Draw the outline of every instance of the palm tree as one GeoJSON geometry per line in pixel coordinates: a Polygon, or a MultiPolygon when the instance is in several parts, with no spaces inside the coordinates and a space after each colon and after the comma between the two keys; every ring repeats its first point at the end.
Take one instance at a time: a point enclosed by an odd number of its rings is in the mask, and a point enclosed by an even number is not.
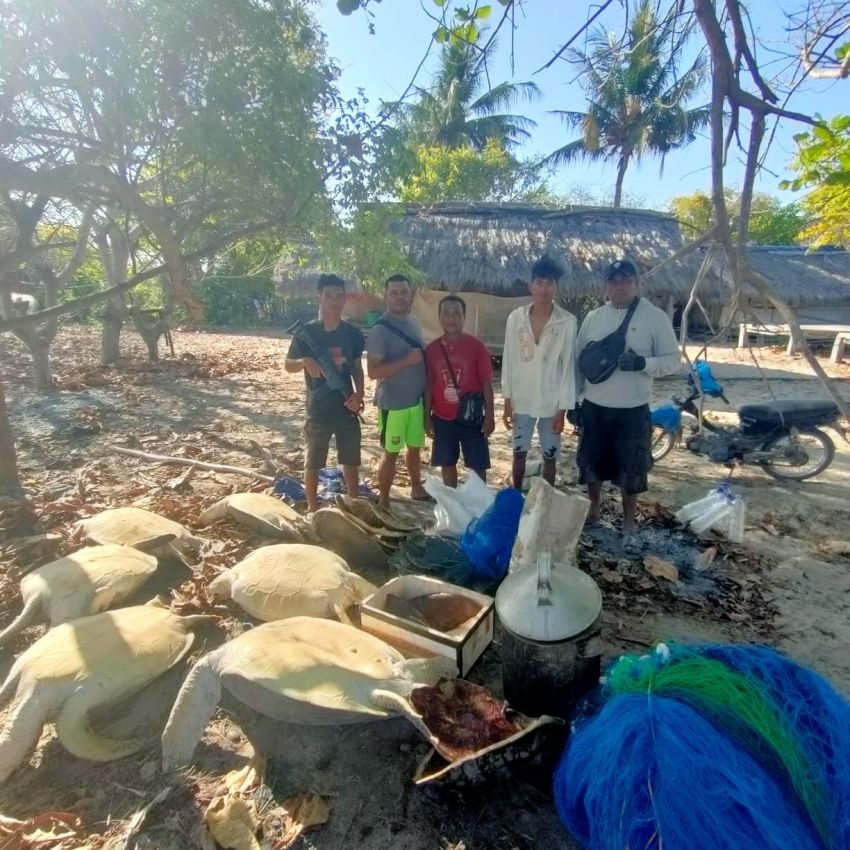
{"type": "Polygon", "coordinates": [[[684,74],[677,72],[682,50],[691,30],[675,31],[669,19],[659,21],[652,0],[642,0],[636,15],[622,40],[600,27],[589,36],[587,52],[571,50],[571,60],[582,66],[580,79],[588,95],[589,105],[586,112],[554,110],[568,126],[581,130],[581,136],[550,154],[544,162],[551,165],[562,165],[580,158],[617,161],[614,207],[621,205],[623,178],[630,163],[648,154],[660,156],[662,173],[666,153],[694,141],[697,130],[708,124],[710,109],[708,104],[687,110],[686,105],[696,95],[709,71],[702,51],[684,74]]]}
{"type": "Polygon", "coordinates": [[[495,47],[495,40],[484,51],[472,43],[459,41],[444,45],[440,58],[440,64],[430,89],[419,89],[417,102],[409,105],[395,105],[406,121],[413,138],[451,148],[469,145],[480,151],[489,139],[496,139],[508,150],[530,136],[529,130],[537,124],[526,116],[501,113],[519,100],[534,101],[541,95],[538,87],[532,82],[511,83],[503,82],[490,87],[486,65],[495,47]]]}

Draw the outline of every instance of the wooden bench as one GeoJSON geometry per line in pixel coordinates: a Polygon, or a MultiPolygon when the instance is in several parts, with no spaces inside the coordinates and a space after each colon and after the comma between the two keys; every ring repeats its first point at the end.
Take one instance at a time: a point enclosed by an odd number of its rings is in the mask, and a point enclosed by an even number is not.
{"type": "MultiPolygon", "coordinates": [[[[844,346],[850,342],[850,325],[840,325],[815,324],[813,325],[800,325],[801,329],[806,337],[821,338],[834,338],[833,348],[830,360],[834,363],[840,362],[844,352],[844,346]]],[[[738,348],[749,347],[749,334],[755,334],[761,336],[787,336],[789,341],[786,352],[789,356],[793,356],[797,351],[797,347],[793,339],[789,326],[785,324],[768,324],[743,322],[739,324],[738,348]]]]}
{"type": "Polygon", "coordinates": [[[845,352],[845,348],[850,342],[850,333],[841,332],[836,335],[833,345],[830,357],[830,362],[834,364],[842,363],[845,352]]]}

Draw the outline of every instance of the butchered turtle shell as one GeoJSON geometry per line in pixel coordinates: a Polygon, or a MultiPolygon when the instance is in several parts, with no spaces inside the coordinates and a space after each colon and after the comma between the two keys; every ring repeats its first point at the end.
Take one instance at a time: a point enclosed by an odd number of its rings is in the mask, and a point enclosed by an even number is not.
{"type": "Polygon", "coordinates": [[[387,716],[390,712],[373,704],[371,697],[374,689],[393,688],[393,679],[400,684],[413,677],[401,668],[405,658],[400,652],[379,639],[350,625],[307,617],[296,617],[262,625],[242,634],[219,650],[218,670],[225,684],[232,678],[247,680],[275,695],[328,710],[387,716]]]}
{"type": "MultiPolygon", "coordinates": [[[[348,607],[373,591],[374,587],[349,570],[345,561],[335,553],[321,547],[304,544],[279,544],[261,548],[250,554],[230,570],[231,596],[240,606],[257,619],[268,621],[297,616],[334,617],[335,606],[348,607]]],[[[215,593],[215,581],[210,587],[215,593]]]]}

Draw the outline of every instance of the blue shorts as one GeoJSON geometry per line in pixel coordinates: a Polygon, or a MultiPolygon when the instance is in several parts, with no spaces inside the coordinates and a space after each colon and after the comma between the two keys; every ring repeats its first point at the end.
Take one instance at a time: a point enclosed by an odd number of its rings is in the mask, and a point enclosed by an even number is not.
{"type": "Polygon", "coordinates": [[[456,467],[462,449],[465,466],[470,470],[483,471],[490,468],[490,462],[488,441],[480,426],[467,425],[453,421],[444,420],[434,416],[433,421],[434,438],[432,446],[431,465],[437,467],[456,467]]]}
{"type": "Polygon", "coordinates": [[[536,423],[541,449],[545,460],[552,460],[556,458],[561,445],[561,435],[552,433],[552,424],[555,417],[536,418],[526,414],[513,414],[513,449],[515,453],[527,453],[531,447],[534,428],[536,423]]]}

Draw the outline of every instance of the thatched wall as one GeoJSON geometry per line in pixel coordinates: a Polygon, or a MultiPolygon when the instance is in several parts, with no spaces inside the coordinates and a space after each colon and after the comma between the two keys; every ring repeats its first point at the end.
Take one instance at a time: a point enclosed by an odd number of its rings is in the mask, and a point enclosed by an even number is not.
{"type": "MultiPolygon", "coordinates": [[[[669,257],[684,244],[676,220],[659,212],[627,209],[578,207],[555,210],[538,205],[445,203],[431,206],[411,205],[401,209],[399,217],[391,220],[390,227],[398,237],[410,262],[424,272],[428,287],[458,291],[476,291],[504,295],[518,295],[526,292],[532,263],[546,253],[565,267],[564,294],[568,299],[601,295],[603,270],[613,261],[625,256],[634,260],[643,274],[669,257]]],[[[657,300],[686,298],[701,262],[700,255],[695,254],[670,264],[645,279],[643,293],[657,300]]],[[[719,295],[722,283],[715,272],[704,283],[705,294],[719,295]]]]}

